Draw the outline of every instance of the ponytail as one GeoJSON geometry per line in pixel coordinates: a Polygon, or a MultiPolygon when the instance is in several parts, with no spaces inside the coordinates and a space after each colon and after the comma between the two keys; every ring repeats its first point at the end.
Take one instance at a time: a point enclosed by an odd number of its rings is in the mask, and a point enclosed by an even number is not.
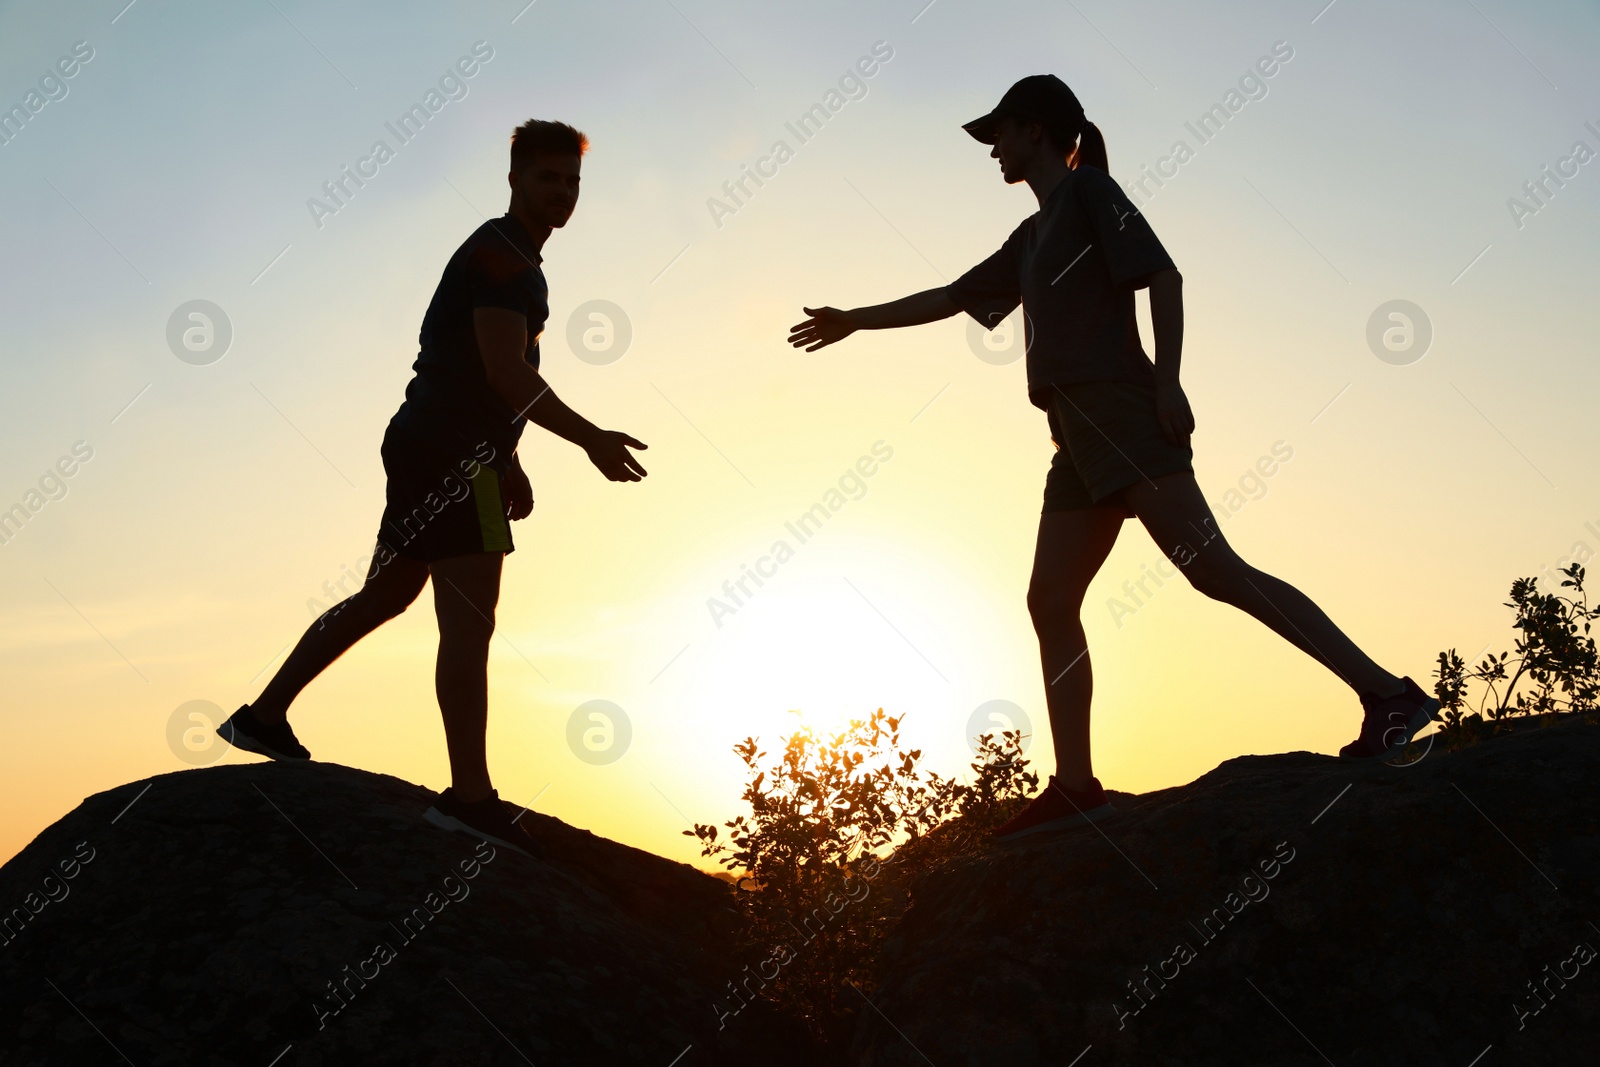
{"type": "Polygon", "coordinates": [[[1105,142],[1102,133],[1094,123],[1085,119],[1075,146],[1067,158],[1068,168],[1075,169],[1087,164],[1109,174],[1105,142]]]}

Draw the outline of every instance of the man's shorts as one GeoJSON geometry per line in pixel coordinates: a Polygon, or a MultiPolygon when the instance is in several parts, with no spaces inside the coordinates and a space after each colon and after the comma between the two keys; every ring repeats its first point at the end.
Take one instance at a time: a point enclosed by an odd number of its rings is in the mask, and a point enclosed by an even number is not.
{"type": "Polygon", "coordinates": [[[384,436],[381,453],[386,476],[386,504],[377,538],[399,555],[424,562],[483,552],[513,552],[514,546],[505,507],[502,475],[467,454],[456,459],[392,424],[384,436]]]}
{"type": "Polygon", "coordinates": [[[1044,491],[1043,512],[1075,510],[1098,505],[1122,506],[1121,492],[1131,485],[1171,473],[1192,470],[1192,449],[1171,444],[1165,437],[1156,416],[1154,387],[1118,381],[1100,381],[1048,386],[1051,401],[1048,412],[1051,435],[1058,449],[1052,460],[1044,491]]]}

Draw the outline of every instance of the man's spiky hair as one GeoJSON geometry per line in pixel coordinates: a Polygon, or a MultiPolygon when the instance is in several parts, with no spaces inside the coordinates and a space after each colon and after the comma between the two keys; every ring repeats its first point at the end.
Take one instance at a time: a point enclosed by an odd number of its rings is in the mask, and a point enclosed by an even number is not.
{"type": "Polygon", "coordinates": [[[558,121],[530,119],[514,129],[511,139],[511,169],[519,173],[529,165],[536,154],[550,152],[583,155],[589,146],[589,141],[585,134],[568,124],[558,121]]]}

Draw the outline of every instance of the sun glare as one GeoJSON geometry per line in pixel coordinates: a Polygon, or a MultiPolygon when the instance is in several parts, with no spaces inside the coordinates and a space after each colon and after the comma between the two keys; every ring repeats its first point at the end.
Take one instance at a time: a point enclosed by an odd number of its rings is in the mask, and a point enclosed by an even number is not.
{"type": "Polygon", "coordinates": [[[763,588],[720,628],[687,683],[684,702],[704,715],[703,730],[730,743],[754,733],[770,743],[804,725],[823,735],[836,732],[881,706],[892,715],[907,715],[905,734],[937,748],[958,749],[970,698],[967,674],[970,664],[991,661],[982,645],[988,638],[968,632],[966,621],[977,615],[970,593],[957,582],[933,582],[909,561],[895,554],[869,568],[852,567],[853,577],[829,570],[826,559],[810,574],[789,574],[763,588]]]}

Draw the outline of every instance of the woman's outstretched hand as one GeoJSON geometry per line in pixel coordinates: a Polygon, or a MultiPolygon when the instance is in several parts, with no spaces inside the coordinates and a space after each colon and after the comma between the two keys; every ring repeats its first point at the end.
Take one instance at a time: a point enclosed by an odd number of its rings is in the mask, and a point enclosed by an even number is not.
{"type": "Polygon", "coordinates": [[[788,340],[791,345],[809,352],[841,340],[859,328],[850,321],[850,313],[830,307],[812,308],[802,307],[803,311],[810,317],[804,321],[791,327],[791,333],[788,340]]]}
{"type": "Polygon", "coordinates": [[[1156,412],[1158,421],[1168,441],[1175,445],[1188,446],[1195,427],[1195,420],[1188,400],[1180,385],[1175,381],[1158,383],[1156,389],[1156,412]]]}

